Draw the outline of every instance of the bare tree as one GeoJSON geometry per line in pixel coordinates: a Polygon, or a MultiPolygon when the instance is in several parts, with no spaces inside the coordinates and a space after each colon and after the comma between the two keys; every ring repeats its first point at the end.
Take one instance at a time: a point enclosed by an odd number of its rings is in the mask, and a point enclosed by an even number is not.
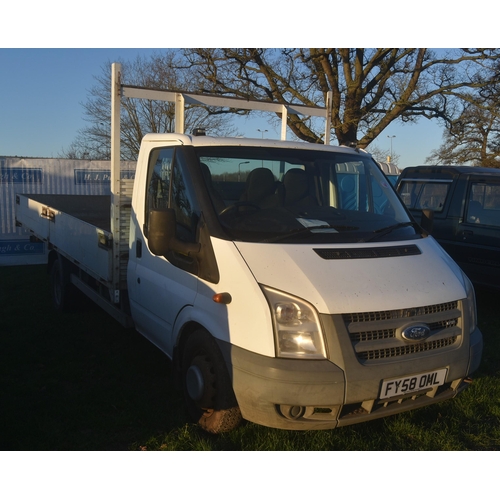
{"type": "MultiPolygon", "coordinates": [[[[340,144],[354,143],[365,149],[394,120],[409,122],[423,118],[450,121],[456,114],[457,105],[464,91],[482,88],[487,81],[485,76],[492,64],[500,58],[500,49],[459,49],[435,52],[429,49],[403,48],[377,48],[373,49],[353,48],[277,49],[251,48],[227,49],[190,49],[184,51],[188,67],[198,71],[199,91],[275,102],[325,106],[327,91],[333,91],[332,128],[340,144]]],[[[288,118],[288,126],[299,139],[311,142],[322,142],[322,133],[317,121],[308,117],[290,114],[288,118]]]]}
{"type": "Polygon", "coordinates": [[[437,150],[433,150],[426,160],[427,163],[444,164],[467,164],[500,168],[500,118],[496,110],[488,110],[472,104],[467,104],[462,113],[448,126],[443,135],[443,143],[437,150]]]}
{"type": "Polygon", "coordinates": [[[394,152],[392,152],[388,149],[382,149],[377,146],[371,145],[367,148],[367,152],[369,152],[377,162],[382,163],[391,163],[397,165],[400,159],[400,155],[394,152]]]}
{"type": "MultiPolygon", "coordinates": [[[[102,67],[102,73],[94,77],[97,83],[89,92],[87,101],[83,105],[86,120],[90,125],[83,129],[68,148],[60,156],[76,159],[86,158],[91,159],[110,159],[110,134],[111,98],[110,94],[111,80],[111,61],[102,67]]],[[[121,156],[123,160],[136,160],[142,138],[148,132],[173,132],[175,111],[173,103],[158,101],[131,99],[123,99],[121,121],[121,156]]],[[[192,91],[198,84],[192,72],[181,68],[178,59],[181,55],[176,51],[167,51],[161,54],[156,54],[149,58],[139,57],[133,62],[122,61],[122,80],[125,84],[156,89],[192,91]]],[[[196,128],[205,128],[213,135],[234,133],[230,119],[211,113],[200,106],[187,108],[185,120],[186,131],[196,128]]]]}
{"type": "Polygon", "coordinates": [[[500,168],[500,64],[496,64],[492,69],[487,83],[475,92],[471,92],[463,95],[463,105],[456,117],[448,122],[443,137],[443,143],[438,149],[433,151],[426,161],[438,164],[469,164],[473,165],[500,168]]]}

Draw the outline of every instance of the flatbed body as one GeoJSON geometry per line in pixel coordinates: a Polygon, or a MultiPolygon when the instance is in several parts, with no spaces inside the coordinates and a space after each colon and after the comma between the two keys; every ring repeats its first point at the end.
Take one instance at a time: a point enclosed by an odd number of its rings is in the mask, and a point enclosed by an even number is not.
{"type": "Polygon", "coordinates": [[[47,243],[65,257],[79,265],[87,272],[104,283],[111,283],[111,248],[104,243],[112,240],[112,235],[110,231],[110,196],[102,195],[79,196],[71,195],[18,195],[16,203],[18,204],[17,221],[29,229],[35,237],[47,243]]]}

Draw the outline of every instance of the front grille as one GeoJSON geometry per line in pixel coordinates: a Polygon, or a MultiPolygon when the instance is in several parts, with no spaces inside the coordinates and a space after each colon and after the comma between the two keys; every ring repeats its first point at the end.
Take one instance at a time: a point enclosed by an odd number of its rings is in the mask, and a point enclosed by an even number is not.
{"type": "Polygon", "coordinates": [[[457,307],[457,301],[454,301],[446,303],[426,306],[416,308],[412,308],[374,312],[352,313],[343,315],[345,321],[352,322],[362,322],[381,321],[389,319],[402,318],[413,318],[418,316],[427,315],[448,311],[455,310],[457,307]]]}
{"type": "Polygon", "coordinates": [[[343,314],[344,323],[349,335],[355,353],[359,362],[373,362],[430,351],[447,348],[459,342],[461,338],[462,315],[457,301],[421,307],[395,310],[360,313],[343,314]],[[430,335],[425,341],[409,341],[404,339],[401,334],[404,329],[414,324],[423,324],[427,325],[430,329],[430,335]]]}
{"type": "Polygon", "coordinates": [[[365,332],[355,333],[351,335],[351,339],[357,342],[364,341],[368,341],[384,339],[393,338],[395,335],[395,329],[387,329],[385,330],[381,330],[365,332]]]}
{"type": "Polygon", "coordinates": [[[429,351],[452,345],[456,342],[456,336],[431,342],[427,342],[383,349],[374,349],[362,352],[358,354],[358,358],[366,360],[383,359],[410,354],[429,351]]]}

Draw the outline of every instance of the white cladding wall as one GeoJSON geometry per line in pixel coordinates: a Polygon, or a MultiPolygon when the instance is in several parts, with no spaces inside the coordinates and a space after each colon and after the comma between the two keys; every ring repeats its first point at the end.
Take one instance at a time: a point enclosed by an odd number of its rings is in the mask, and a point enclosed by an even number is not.
{"type": "MultiPolygon", "coordinates": [[[[103,195],[110,194],[110,175],[111,163],[107,161],[73,160],[65,159],[0,157],[0,265],[41,264],[47,262],[47,251],[45,243],[31,243],[28,232],[15,226],[15,198],[17,193],[30,194],[63,194],[86,195],[103,195]]],[[[134,178],[135,174],[136,162],[121,162],[121,178],[134,178]]]]}

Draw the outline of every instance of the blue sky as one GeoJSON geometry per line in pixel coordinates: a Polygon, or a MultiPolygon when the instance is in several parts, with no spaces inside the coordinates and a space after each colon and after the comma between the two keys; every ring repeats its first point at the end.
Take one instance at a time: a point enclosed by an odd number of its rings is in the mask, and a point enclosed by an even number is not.
{"type": "MultiPolygon", "coordinates": [[[[79,130],[86,126],[82,104],[87,100],[88,92],[95,83],[94,77],[103,74],[101,69],[117,59],[132,60],[139,54],[148,56],[161,49],[130,49],[112,48],[102,49],[58,48],[52,49],[0,48],[0,156],[41,157],[58,157],[76,137],[79,130]]],[[[442,130],[436,123],[424,120],[415,125],[391,124],[374,143],[380,150],[389,150],[391,140],[386,136],[395,136],[392,140],[393,153],[399,156],[398,166],[403,167],[424,163],[427,156],[442,143],[442,130]]],[[[265,138],[279,138],[280,132],[263,119],[243,120],[234,123],[248,137],[262,137],[258,129],[267,130],[265,138]]]]}
{"type": "Polygon", "coordinates": [[[95,84],[94,76],[102,75],[102,67],[119,58],[126,60],[133,59],[140,53],[147,54],[153,52],[146,49],[0,49],[0,67],[2,75],[0,82],[0,156],[36,156],[49,157],[56,156],[69,146],[76,137],[79,130],[87,126],[82,105],[87,99],[88,92],[95,84]]]}
{"type": "MultiPolygon", "coordinates": [[[[447,3],[433,0],[421,0],[417,8],[409,7],[407,11],[395,0],[381,0],[375,3],[361,0],[354,9],[337,12],[334,5],[310,9],[312,16],[302,16],[293,9],[283,9],[282,3],[254,0],[251,9],[228,9],[227,1],[193,2],[187,8],[153,0],[142,8],[90,0],[77,10],[61,8],[60,2],[47,0],[43,2],[10,2],[2,6],[2,27],[0,31],[0,156],[58,156],[75,139],[79,130],[86,126],[82,105],[94,83],[93,77],[102,74],[102,67],[118,59],[132,60],[139,54],[151,54],[155,49],[119,47],[204,47],[246,46],[283,47],[289,46],[432,47],[494,46],[498,43],[496,16],[485,16],[482,9],[450,9],[447,3]]],[[[434,122],[422,120],[418,124],[406,125],[395,123],[389,126],[373,144],[381,150],[389,150],[391,135],[394,154],[398,154],[400,167],[423,163],[432,150],[440,146],[442,139],[442,129],[434,122]]],[[[268,129],[265,138],[279,137],[279,132],[264,120],[246,121],[234,124],[248,136],[261,137],[257,129],[268,129]]]]}

